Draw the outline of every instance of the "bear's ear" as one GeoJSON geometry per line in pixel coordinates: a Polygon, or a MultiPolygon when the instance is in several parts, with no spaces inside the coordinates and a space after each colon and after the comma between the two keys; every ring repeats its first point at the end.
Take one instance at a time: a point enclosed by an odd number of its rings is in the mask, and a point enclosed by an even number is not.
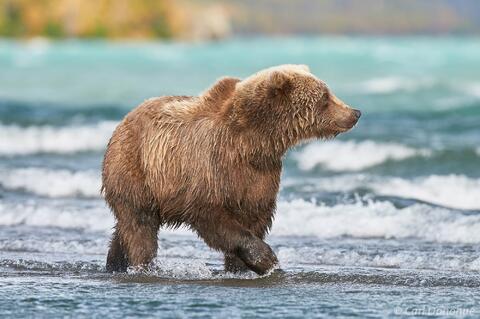
{"type": "Polygon", "coordinates": [[[304,64],[300,64],[296,66],[300,67],[299,68],[309,73],[311,73],[309,66],[304,64]]]}
{"type": "Polygon", "coordinates": [[[212,100],[217,102],[225,100],[232,96],[235,90],[236,84],[241,80],[236,78],[230,77],[223,77],[217,81],[214,85],[203,94],[208,100],[212,100]]]}
{"type": "Polygon", "coordinates": [[[290,76],[287,73],[279,71],[273,71],[269,77],[268,82],[269,96],[273,97],[281,95],[285,95],[289,93],[292,87],[292,84],[290,76]]]}

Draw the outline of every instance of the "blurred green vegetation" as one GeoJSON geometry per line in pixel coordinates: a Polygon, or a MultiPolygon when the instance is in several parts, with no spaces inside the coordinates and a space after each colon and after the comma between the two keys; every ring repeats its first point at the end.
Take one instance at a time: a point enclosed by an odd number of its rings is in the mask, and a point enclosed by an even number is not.
{"type": "Polygon", "coordinates": [[[137,38],[152,37],[169,38],[175,35],[179,27],[175,22],[177,11],[177,6],[173,0],[0,0],[0,36],[9,37],[24,37],[43,36],[55,38],[72,37],[120,37],[137,38]]]}
{"type": "Polygon", "coordinates": [[[75,37],[84,38],[113,38],[210,39],[224,38],[232,34],[254,35],[291,34],[371,34],[375,35],[432,34],[480,34],[480,0],[223,0],[0,0],[0,36],[26,38],[40,36],[55,38],[75,37]]]}

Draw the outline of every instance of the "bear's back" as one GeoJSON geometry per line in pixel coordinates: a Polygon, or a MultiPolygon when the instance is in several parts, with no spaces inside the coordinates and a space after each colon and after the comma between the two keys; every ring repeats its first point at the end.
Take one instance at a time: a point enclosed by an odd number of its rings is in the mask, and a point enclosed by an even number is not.
{"type": "Polygon", "coordinates": [[[170,201],[174,198],[179,198],[181,193],[192,199],[182,199],[183,202],[194,201],[200,191],[216,188],[218,172],[215,172],[214,162],[220,145],[219,123],[207,112],[203,111],[200,97],[170,96],[149,99],[130,112],[115,130],[105,156],[104,167],[104,185],[110,176],[115,176],[116,184],[124,184],[134,192],[134,185],[145,188],[152,193],[156,200],[170,201]]]}
{"type": "Polygon", "coordinates": [[[169,158],[176,144],[182,144],[178,137],[179,129],[187,125],[182,117],[188,103],[196,98],[185,96],[168,96],[148,99],[125,116],[113,133],[106,150],[103,165],[102,178],[103,182],[102,189],[106,197],[114,197],[121,193],[128,200],[137,201],[141,200],[137,194],[150,192],[145,187],[151,180],[157,178],[161,181],[166,172],[160,173],[161,169],[167,171],[166,164],[176,166],[169,158]],[[175,114],[175,110],[182,110],[175,114]]]}

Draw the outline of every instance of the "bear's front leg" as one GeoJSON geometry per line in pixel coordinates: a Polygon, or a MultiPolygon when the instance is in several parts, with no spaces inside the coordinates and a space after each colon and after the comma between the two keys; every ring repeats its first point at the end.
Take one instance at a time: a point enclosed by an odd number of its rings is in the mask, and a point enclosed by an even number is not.
{"type": "Polygon", "coordinates": [[[225,253],[224,258],[224,264],[225,270],[226,272],[239,273],[248,271],[249,269],[245,263],[238,257],[234,254],[229,253],[225,253]]]}
{"type": "MultiPolygon", "coordinates": [[[[209,217],[214,218],[215,222],[208,220],[199,221],[196,225],[192,225],[196,230],[200,237],[202,237],[209,246],[213,248],[224,252],[227,262],[227,256],[234,256],[238,258],[250,269],[260,275],[265,274],[272,269],[278,262],[277,258],[270,246],[232,218],[227,213],[209,217]]],[[[235,271],[239,265],[234,259],[229,259],[235,263],[230,265],[226,264],[226,271],[232,270],[235,271]]]]}
{"type": "Polygon", "coordinates": [[[236,252],[236,256],[240,258],[251,270],[255,271],[258,275],[263,275],[270,271],[274,266],[278,264],[278,260],[270,246],[257,237],[254,237],[249,239],[245,242],[237,247],[236,252]]]}

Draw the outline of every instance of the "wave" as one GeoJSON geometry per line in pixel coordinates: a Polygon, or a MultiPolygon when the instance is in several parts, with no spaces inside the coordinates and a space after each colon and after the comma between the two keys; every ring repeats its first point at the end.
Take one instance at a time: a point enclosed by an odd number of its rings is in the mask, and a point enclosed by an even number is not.
{"type": "Polygon", "coordinates": [[[19,169],[0,170],[0,185],[9,190],[21,190],[43,196],[52,197],[99,197],[101,184],[100,172],[94,170],[73,172],[66,170],[53,170],[42,168],[23,168],[19,169]]]}
{"type": "Polygon", "coordinates": [[[471,210],[480,209],[480,179],[474,179],[461,175],[433,175],[411,179],[406,179],[398,177],[377,177],[361,174],[354,175],[345,175],[315,179],[310,179],[307,184],[305,180],[299,181],[292,179],[286,180],[284,186],[289,187],[298,187],[299,191],[305,190],[310,192],[315,191],[340,192],[355,192],[367,190],[372,192],[376,195],[393,196],[403,198],[419,200],[442,206],[459,209],[467,209],[471,210]]]}
{"type": "MultiPolygon", "coordinates": [[[[332,241],[318,239],[313,241],[309,238],[305,241],[291,240],[290,238],[270,237],[268,241],[275,251],[280,262],[282,269],[288,269],[301,267],[306,269],[320,265],[324,266],[363,267],[457,271],[480,271],[480,257],[472,255],[470,249],[456,246],[441,246],[441,250],[432,250],[423,243],[416,242],[412,243],[402,242],[402,248],[398,249],[399,241],[376,241],[368,242],[345,238],[332,241]]],[[[106,233],[101,236],[83,233],[64,233],[49,229],[48,236],[20,236],[16,239],[6,239],[0,240],[0,248],[6,260],[14,260],[21,253],[36,253],[37,258],[53,253],[58,257],[67,259],[67,265],[75,265],[88,255],[90,262],[97,258],[99,263],[102,267],[108,250],[109,237],[106,233]]],[[[192,236],[165,234],[161,232],[158,251],[153,266],[146,272],[158,276],[180,278],[193,275],[189,270],[207,272],[210,276],[213,264],[215,270],[222,270],[222,254],[209,248],[200,240],[192,236]]],[[[31,228],[16,234],[32,233],[31,228]]],[[[25,260],[21,260],[19,264],[11,265],[15,267],[24,265],[25,260]]],[[[32,267],[39,268],[35,262],[32,267]]],[[[131,273],[138,272],[132,268],[131,273]]]]}
{"type": "Polygon", "coordinates": [[[64,201],[42,201],[28,200],[24,202],[6,202],[0,201],[0,225],[7,226],[23,225],[41,227],[55,227],[71,229],[81,229],[89,231],[107,232],[110,233],[114,223],[113,217],[106,205],[100,202],[86,206],[75,205],[75,203],[69,204],[64,201]]]}
{"type": "Polygon", "coordinates": [[[466,93],[467,93],[477,98],[480,98],[480,83],[472,83],[468,85],[466,85],[465,89],[466,93]]]}
{"type": "MultiPolygon", "coordinates": [[[[480,243],[480,214],[465,214],[445,208],[435,207],[424,204],[416,204],[403,208],[398,208],[388,201],[358,200],[353,203],[342,203],[332,206],[328,206],[301,199],[289,201],[279,201],[278,207],[271,235],[278,236],[315,236],[319,238],[333,238],[347,236],[358,238],[415,238],[433,242],[480,243]]],[[[26,202],[18,203],[0,202],[0,225],[22,225],[46,227],[75,228],[91,231],[110,233],[113,225],[113,218],[108,209],[100,200],[85,207],[67,204],[63,201],[56,201],[48,200],[39,202],[30,200],[26,202]]],[[[180,229],[173,233],[192,234],[186,229],[180,229]]],[[[164,229],[161,233],[170,233],[164,229]]]]}
{"type": "MultiPolygon", "coordinates": [[[[268,240],[275,251],[280,262],[281,268],[286,270],[301,267],[306,270],[320,266],[365,267],[396,269],[412,269],[454,271],[480,271],[480,257],[471,254],[470,250],[442,246],[440,251],[423,247],[421,243],[411,244],[402,242],[402,249],[398,249],[398,242],[377,242],[369,243],[344,239],[333,242],[319,240],[314,243],[309,240],[305,242],[292,241],[288,239],[270,238],[268,240]]],[[[29,236],[13,240],[0,240],[0,250],[4,255],[4,259],[0,260],[0,265],[18,269],[41,270],[87,270],[96,258],[95,264],[103,271],[105,256],[108,250],[109,240],[107,235],[93,238],[82,232],[82,239],[71,238],[71,234],[60,234],[63,239],[56,237],[55,233],[46,238],[25,238],[29,236]],[[37,260],[52,253],[66,261],[51,264],[37,260]],[[37,261],[17,260],[19,253],[36,253],[37,261]],[[81,263],[88,254],[89,263],[81,263]]],[[[191,236],[162,236],[157,254],[152,266],[145,272],[130,268],[130,274],[148,274],[162,277],[181,278],[197,278],[227,276],[223,273],[223,258],[221,253],[208,248],[203,242],[191,236]]]]}
{"type": "Polygon", "coordinates": [[[298,266],[299,262],[305,265],[337,265],[353,267],[372,267],[387,268],[410,269],[418,269],[466,271],[480,271],[480,257],[470,255],[470,253],[466,254],[447,252],[440,252],[436,251],[432,252],[427,249],[423,251],[414,251],[410,250],[394,251],[399,249],[387,250],[387,247],[381,247],[377,246],[371,251],[366,252],[365,247],[339,248],[322,247],[319,245],[312,247],[280,247],[277,253],[277,255],[283,266],[298,266]]]}
{"type": "Polygon", "coordinates": [[[414,80],[412,78],[394,77],[379,77],[377,78],[373,78],[364,82],[359,85],[359,88],[364,92],[374,94],[387,94],[397,92],[412,92],[427,88],[433,87],[437,83],[432,79],[426,78],[422,78],[414,80]]]}
{"type": "Polygon", "coordinates": [[[109,242],[109,238],[106,236],[94,240],[83,238],[73,239],[67,234],[60,234],[60,236],[53,238],[35,238],[35,236],[26,236],[19,238],[12,238],[0,239],[0,251],[6,252],[51,253],[67,253],[81,255],[89,254],[87,255],[98,254],[104,256],[107,252],[109,242]]]}
{"type": "Polygon", "coordinates": [[[6,100],[0,98],[0,118],[2,124],[26,126],[33,125],[53,125],[57,126],[64,125],[93,123],[106,120],[118,120],[122,118],[128,109],[125,106],[116,104],[96,104],[86,105],[66,103],[58,104],[40,101],[6,100]]]}
{"type": "MultiPolygon", "coordinates": [[[[373,195],[388,196],[418,200],[450,208],[471,210],[480,209],[480,180],[461,175],[433,175],[408,179],[399,177],[373,176],[365,174],[348,174],[336,176],[319,178],[288,178],[281,183],[282,187],[291,188],[295,193],[330,192],[369,193],[373,195]]],[[[45,197],[56,198],[70,197],[75,198],[101,198],[100,187],[101,183],[100,172],[96,170],[77,171],[73,172],[68,170],[54,170],[43,168],[21,168],[19,169],[0,170],[0,185],[6,190],[26,192],[45,197]]]]}
{"type": "Polygon", "coordinates": [[[411,77],[391,76],[379,77],[369,79],[359,84],[355,88],[355,90],[360,90],[361,93],[376,94],[388,94],[405,92],[408,93],[412,93],[430,89],[437,87],[442,87],[444,91],[446,90],[456,94],[455,99],[458,99],[460,93],[465,99],[465,94],[471,98],[464,101],[471,101],[472,97],[474,99],[480,98],[480,83],[474,82],[465,82],[461,83],[445,81],[440,81],[439,79],[427,78],[426,77],[413,79],[411,77]]]}
{"type": "MultiPolygon", "coordinates": [[[[19,225],[39,227],[54,227],[64,229],[74,229],[111,234],[114,224],[114,217],[110,210],[106,205],[103,200],[88,200],[87,203],[77,200],[56,199],[38,200],[31,199],[23,202],[12,202],[0,201],[0,226],[15,226],[19,225]]],[[[176,234],[189,235],[193,233],[186,228],[173,229],[163,229],[161,232],[165,234],[176,234]]]]}
{"type": "Polygon", "coordinates": [[[367,140],[362,142],[348,141],[333,141],[317,142],[307,145],[300,151],[294,154],[294,156],[301,170],[310,170],[319,165],[329,170],[336,171],[356,171],[375,166],[388,161],[398,161],[417,156],[430,156],[432,151],[424,149],[417,149],[397,143],[383,143],[367,140]]]}
{"type": "Polygon", "coordinates": [[[112,133],[117,123],[113,121],[104,121],[92,125],[74,126],[68,127],[36,126],[22,127],[15,125],[0,125],[0,135],[3,137],[0,140],[0,155],[25,155],[39,153],[72,153],[86,151],[101,151],[105,148],[112,133]]]}
{"type": "Polygon", "coordinates": [[[435,242],[470,243],[480,243],[480,215],[467,215],[444,208],[434,207],[424,204],[416,204],[403,208],[398,208],[388,201],[358,201],[354,203],[338,204],[331,207],[300,199],[287,202],[279,202],[278,207],[278,213],[272,229],[273,235],[315,236],[321,238],[332,238],[344,236],[359,238],[417,238],[423,240],[435,242]]]}
{"type": "Polygon", "coordinates": [[[424,178],[417,178],[413,180],[408,180],[400,178],[393,178],[372,185],[373,189],[377,194],[384,195],[390,195],[407,198],[411,198],[429,202],[435,204],[462,209],[480,209],[480,179],[472,179],[462,175],[446,175],[444,176],[432,175],[424,178]]]}

